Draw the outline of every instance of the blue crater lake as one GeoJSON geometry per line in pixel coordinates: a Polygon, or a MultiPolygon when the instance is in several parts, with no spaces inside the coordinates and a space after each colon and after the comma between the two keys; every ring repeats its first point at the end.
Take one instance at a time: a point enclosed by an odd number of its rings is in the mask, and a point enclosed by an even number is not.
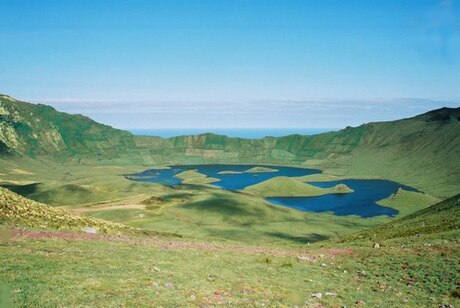
{"type": "MultiPolygon", "coordinates": [[[[384,215],[393,217],[399,212],[394,209],[377,205],[378,201],[388,197],[399,188],[411,191],[416,189],[392,181],[384,180],[356,179],[344,179],[344,180],[324,182],[308,182],[312,185],[324,188],[329,188],[341,183],[354,190],[354,192],[345,194],[333,194],[311,197],[272,197],[266,199],[271,203],[311,212],[331,212],[337,215],[355,215],[366,218],[384,215]]],[[[321,173],[320,170],[281,166],[259,165],[228,165],[215,164],[211,165],[179,165],[171,166],[167,169],[153,169],[130,175],[126,178],[138,181],[156,183],[167,185],[181,185],[181,180],[174,177],[179,173],[192,169],[213,178],[217,178],[221,181],[211,184],[226,190],[242,190],[248,186],[256,184],[277,176],[295,177],[321,173]],[[276,172],[262,172],[252,173],[243,171],[259,166],[276,169],[276,172]],[[234,174],[218,174],[223,171],[242,172],[234,174]]]]}

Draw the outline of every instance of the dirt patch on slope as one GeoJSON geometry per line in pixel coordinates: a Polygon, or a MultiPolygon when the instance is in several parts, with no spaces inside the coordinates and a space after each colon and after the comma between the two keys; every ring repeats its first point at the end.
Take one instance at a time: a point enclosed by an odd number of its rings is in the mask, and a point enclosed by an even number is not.
{"type": "Polygon", "coordinates": [[[283,257],[295,257],[300,261],[311,262],[315,262],[324,258],[332,258],[337,255],[349,255],[353,253],[354,249],[344,248],[315,249],[274,247],[260,246],[253,246],[229,243],[209,242],[200,242],[177,239],[167,239],[159,237],[145,237],[111,236],[99,234],[95,234],[72,232],[44,231],[40,230],[26,230],[14,228],[10,232],[11,236],[10,240],[17,241],[28,239],[43,239],[52,238],[68,240],[89,240],[112,241],[119,241],[132,244],[139,244],[158,247],[157,248],[163,250],[187,250],[210,251],[224,251],[255,255],[283,257]]]}

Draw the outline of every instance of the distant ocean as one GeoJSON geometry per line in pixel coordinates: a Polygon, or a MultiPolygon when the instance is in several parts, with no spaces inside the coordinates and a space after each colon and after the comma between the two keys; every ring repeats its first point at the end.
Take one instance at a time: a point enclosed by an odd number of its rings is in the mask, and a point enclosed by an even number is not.
{"type": "Polygon", "coordinates": [[[196,135],[206,133],[212,133],[220,135],[225,135],[231,137],[236,137],[252,139],[260,139],[267,136],[278,137],[295,134],[306,135],[312,135],[330,131],[337,131],[337,128],[302,128],[266,129],[220,129],[211,128],[207,129],[129,129],[130,132],[136,135],[151,136],[157,136],[165,138],[187,135],[196,135]]]}

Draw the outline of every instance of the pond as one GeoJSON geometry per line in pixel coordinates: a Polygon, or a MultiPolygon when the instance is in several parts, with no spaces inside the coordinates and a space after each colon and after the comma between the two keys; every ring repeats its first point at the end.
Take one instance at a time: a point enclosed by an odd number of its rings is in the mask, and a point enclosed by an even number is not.
{"type": "MultiPolygon", "coordinates": [[[[356,215],[365,218],[385,215],[393,217],[398,214],[397,210],[379,205],[375,202],[388,197],[399,188],[411,191],[416,189],[392,181],[369,179],[344,179],[344,180],[324,182],[309,182],[308,184],[324,188],[329,188],[341,183],[351,188],[355,192],[344,194],[330,194],[312,197],[272,197],[266,199],[271,203],[310,212],[331,212],[336,215],[356,215]]],[[[179,165],[171,166],[167,169],[152,169],[126,176],[132,180],[170,185],[180,185],[182,181],[174,176],[180,173],[192,169],[206,175],[221,180],[211,184],[226,190],[241,190],[248,186],[256,184],[277,176],[295,177],[321,173],[321,170],[281,166],[259,165],[233,165],[214,164],[210,165],[179,165]],[[277,170],[270,172],[244,172],[255,167],[262,167],[277,170]],[[222,174],[223,170],[232,174],[222,174]]]]}

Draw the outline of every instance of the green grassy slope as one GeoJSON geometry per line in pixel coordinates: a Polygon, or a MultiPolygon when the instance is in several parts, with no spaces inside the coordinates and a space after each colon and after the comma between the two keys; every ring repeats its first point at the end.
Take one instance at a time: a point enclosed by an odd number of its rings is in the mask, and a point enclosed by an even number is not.
{"type": "MultiPolygon", "coordinates": [[[[335,237],[340,234],[345,234],[371,227],[387,222],[391,219],[385,216],[365,219],[355,216],[336,216],[329,213],[308,213],[286,207],[274,205],[257,196],[223,190],[207,186],[194,186],[187,185],[175,187],[174,191],[152,194],[154,206],[139,207],[135,200],[125,202],[126,206],[120,207],[109,204],[98,206],[66,207],[67,209],[93,217],[124,223],[127,225],[157,232],[163,231],[182,235],[186,237],[199,238],[203,240],[225,240],[252,243],[261,243],[273,245],[295,245],[304,244],[335,237]]],[[[149,198],[139,199],[140,204],[151,204],[143,201],[149,198]]]]}
{"type": "Polygon", "coordinates": [[[455,109],[440,109],[409,119],[390,122],[376,123],[365,125],[366,131],[358,145],[350,154],[350,156],[331,168],[338,174],[347,174],[347,176],[353,176],[372,175],[387,178],[412,185],[423,191],[443,198],[452,196],[460,191],[460,164],[458,159],[460,151],[460,108],[455,109]]]}
{"type": "Polygon", "coordinates": [[[436,200],[426,195],[402,191],[379,203],[399,209],[403,219],[343,217],[328,214],[308,213],[270,204],[259,197],[202,186],[188,185],[173,187],[129,181],[122,175],[148,169],[143,164],[231,162],[274,163],[319,167],[328,171],[328,175],[304,177],[302,181],[336,179],[332,176],[381,177],[402,181],[443,197],[459,192],[458,145],[459,109],[443,109],[410,119],[385,123],[374,123],[316,136],[292,136],[251,140],[212,135],[191,136],[166,139],[147,137],[136,137],[98,124],[84,117],[61,114],[48,107],[25,104],[2,95],[0,99],[0,178],[2,183],[22,194],[59,205],[69,205],[71,213],[32,201],[0,188],[0,224],[43,229],[47,231],[25,231],[9,240],[0,231],[0,307],[8,294],[16,307],[38,306],[279,306],[336,307],[346,306],[393,307],[438,307],[443,304],[459,305],[458,295],[459,225],[459,195],[430,207],[436,200]],[[93,218],[101,218],[148,230],[178,233],[186,238],[132,237],[119,240],[102,237],[96,240],[75,237],[61,238],[62,232],[54,234],[50,229],[81,231],[87,225],[109,233],[125,232],[128,227],[93,218]],[[379,249],[371,248],[374,242],[381,244],[379,249]],[[345,237],[329,242],[340,235],[345,237]]]}
{"type": "Polygon", "coordinates": [[[338,132],[328,133],[311,136],[302,136],[296,135],[277,138],[267,138],[260,140],[246,140],[235,138],[218,138],[214,136],[204,135],[196,137],[181,137],[180,141],[184,146],[184,154],[188,157],[202,157],[201,161],[257,162],[266,162],[301,165],[321,168],[332,174],[353,177],[378,177],[390,179],[412,185],[426,192],[442,197],[448,197],[458,192],[460,180],[460,164],[457,159],[460,155],[460,108],[436,110],[417,117],[397,121],[366,124],[355,128],[347,128],[338,132]]]}
{"type": "Polygon", "coordinates": [[[56,209],[44,204],[27,199],[4,188],[0,188],[0,225],[5,224],[12,226],[45,229],[69,230],[74,231],[83,231],[87,227],[93,228],[99,232],[106,233],[125,233],[134,232],[134,229],[121,224],[75,215],[60,209],[56,209]]]}
{"type": "Polygon", "coordinates": [[[160,165],[179,163],[239,163],[295,165],[319,168],[332,175],[352,177],[374,177],[390,179],[414,186],[423,191],[442,198],[451,196],[459,191],[460,175],[460,133],[460,108],[444,108],[411,118],[389,122],[371,123],[339,131],[310,136],[293,135],[277,138],[270,137],[254,140],[207,134],[195,136],[184,136],[166,139],[155,137],[136,136],[95,122],[86,117],[58,112],[49,106],[29,104],[0,94],[0,157],[7,159],[12,156],[31,157],[38,160],[48,156],[48,161],[60,162],[65,164],[160,165]]]}
{"type": "Polygon", "coordinates": [[[414,186],[425,192],[441,197],[448,197],[458,192],[460,180],[460,166],[458,159],[460,152],[460,108],[444,108],[411,118],[388,122],[369,123],[353,128],[349,127],[340,131],[310,136],[293,135],[277,138],[268,138],[254,140],[205,134],[196,136],[184,136],[166,139],[135,137],[137,145],[146,157],[154,157],[158,163],[266,163],[302,166],[320,168],[332,175],[352,177],[369,177],[390,179],[414,186]]]}
{"type": "Polygon", "coordinates": [[[175,175],[175,177],[180,179],[182,180],[182,184],[194,184],[198,185],[209,184],[220,181],[220,180],[216,178],[210,177],[195,170],[188,170],[175,175]]]}
{"type": "Polygon", "coordinates": [[[402,189],[398,189],[397,191],[387,198],[377,202],[379,205],[393,208],[399,211],[398,217],[402,217],[420,210],[435,204],[441,201],[441,200],[431,196],[422,193],[411,191],[407,191],[402,189]]]}
{"type": "Polygon", "coordinates": [[[60,234],[31,232],[13,236],[11,240],[0,237],[0,286],[1,302],[20,307],[43,306],[252,306],[360,307],[446,307],[459,305],[458,273],[459,247],[458,237],[459,203],[457,196],[451,199],[403,219],[397,220],[383,228],[374,229],[349,238],[342,242],[321,242],[310,246],[280,247],[217,242],[158,237],[154,240],[146,238],[135,238],[119,240],[100,238],[96,240],[74,237],[61,238],[60,234]],[[384,244],[378,249],[371,247],[374,240],[384,244]]]}
{"type": "Polygon", "coordinates": [[[82,115],[72,115],[57,111],[51,106],[31,104],[16,100],[8,96],[0,95],[0,150],[6,153],[29,157],[45,156],[52,156],[55,160],[68,162],[85,163],[91,163],[95,162],[102,163],[107,161],[112,162],[116,161],[120,163],[138,161],[138,157],[133,136],[128,132],[118,130],[106,125],[100,124],[82,115]]]}
{"type": "Polygon", "coordinates": [[[342,184],[332,188],[320,188],[297,180],[289,177],[275,177],[260,183],[246,187],[243,191],[249,193],[264,197],[280,197],[309,196],[317,196],[334,193],[350,193],[353,191],[342,184]]]}
{"type": "Polygon", "coordinates": [[[143,166],[129,165],[125,166],[115,165],[58,164],[52,159],[47,160],[27,158],[9,158],[0,160],[0,185],[28,198],[51,205],[80,205],[88,203],[106,202],[123,199],[143,194],[146,199],[148,195],[160,193],[167,193],[173,189],[164,185],[146,183],[128,180],[123,175],[142,171],[147,168],[143,166]],[[19,169],[23,171],[18,174],[19,169]]]}
{"type": "MultiPolygon", "coordinates": [[[[9,187],[29,197],[51,205],[67,205],[65,209],[72,210],[79,215],[85,214],[95,218],[105,219],[158,232],[167,231],[187,236],[198,237],[202,239],[223,239],[261,243],[291,244],[312,242],[371,227],[392,220],[386,217],[367,219],[350,216],[341,217],[322,213],[308,213],[270,204],[259,197],[238,193],[234,193],[211,187],[200,187],[191,185],[171,187],[127,180],[121,175],[143,170],[146,166],[99,166],[71,165],[53,166],[46,170],[35,159],[24,165],[19,161],[8,160],[7,168],[0,169],[1,179],[10,183],[9,187]],[[143,201],[153,197],[168,200],[156,206],[151,206],[143,201]],[[24,174],[17,174],[17,168],[22,168],[24,174]]],[[[426,205],[425,198],[411,198],[410,207],[402,206],[396,208],[405,213],[417,210],[426,205]],[[424,204],[417,204],[421,200],[424,204]]],[[[396,207],[394,203],[388,205],[396,207]]]]}
{"type": "Polygon", "coordinates": [[[372,241],[383,242],[395,239],[403,240],[407,240],[414,237],[424,237],[432,235],[440,240],[445,237],[458,240],[460,237],[460,193],[458,195],[406,216],[378,227],[360,232],[344,239],[346,241],[372,241]]]}
{"type": "Polygon", "coordinates": [[[349,250],[306,249],[300,250],[277,250],[270,248],[170,241],[122,241],[63,239],[49,237],[37,240],[21,238],[0,245],[2,251],[0,258],[0,281],[8,283],[6,292],[11,296],[10,303],[16,307],[138,306],[212,307],[217,306],[257,307],[261,306],[278,307],[304,306],[309,307],[438,307],[442,304],[458,305],[458,299],[452,297],[458,253],[444,248],[442,257],[438,247],[421,247],[418,252],[400,249],[392,251],[392,261],[388,261],[388,255],[383,249],[375,250],[356,248],[349,250]]]}
{"type": "Polygon", "coordinates": [[[266,167],[257,166],[249,169],[243,172],[250,173],[261,173],[272,172],[276,172],[279,170],[275,169],[266,167]]]}

